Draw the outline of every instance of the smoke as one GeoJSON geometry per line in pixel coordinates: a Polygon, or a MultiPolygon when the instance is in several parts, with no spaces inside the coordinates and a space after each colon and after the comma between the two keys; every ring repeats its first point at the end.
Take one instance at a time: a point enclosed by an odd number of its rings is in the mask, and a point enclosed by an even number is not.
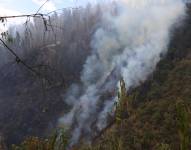
{"type": "Polygon", "coordinates": [[[83,67],[83,70],[81,74],[81,83],[72,85],[64,99],[72,108],[69,113],[60,118],[59,123],[70,129],[72,133],[71,144],[77,143],[82,137],[87,140],[92,138],[95,134],[106,126],[108,114],[110,114],[116,100],[116,88],[121,77],[125,80],[127,89],[138,86],[141,82],[145,81],[148,75],[152,73],[160,59],[161,54],[165,54],[167,50],[170,36],[170,32],[174,24],[178,22],[184,15],[185,11],[185,6],[183,2],[179,0],[152,0],[122,0],[115,3],[116,11],[114,12],[105,12],[103,17],[102,26],[97,30],[92,39],[92,54],[87,59],[83,67]]]}

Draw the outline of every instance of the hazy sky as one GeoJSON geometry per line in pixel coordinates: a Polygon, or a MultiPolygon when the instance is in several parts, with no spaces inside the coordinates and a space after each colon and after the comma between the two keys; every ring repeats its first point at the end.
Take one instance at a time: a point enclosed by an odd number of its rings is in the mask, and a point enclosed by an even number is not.
{"type": "MultiPolygon", "coordinates": [[[[0,16],[18,15],[25,14],[31,14],[36,13],[40,6],[46,2],[46,0],[0,0],[0,16]]],[[[93,3],[109,1],[111,0],[49,0],[43,7],[40,11],[41,13],[48,12],[63,8],[70,7],[84,6],[85,5],[89,2],[93,3]]],[[[2,22],[0,25],[0,33],[6,30],[8,26],[22,23],[27,20],[25,19],[27,18],[14,18],[12,19],[8,19],[7,22],[7,26],[3,26],[2,22]]]]}
{"type": "MultiPolygon", "coordinates": [[[[39,8],[46,0],[0,0],[0,16],[15,15],[25,14],[29,14],[36,13],[36,12],[39,8]]],[[[41,12],[48,11],[53,11],[53,10],[65,7],[75,6],[73,1],[71,0],[49,0],[49,3],[48,1],[41,10],[41,12]]],[[[15,19],[11,19],[7,20],[7,24],[8,26],[12,24],[18,24],[26,20],[26,18],[13,18],[15,19]]],[[[5,28],[2,23],[1,25],[0,23],[0,34],[3,30],[4,32],[7,28],[7,25],[5,28]]]]}
{"type": "MultiPolygon", "coordinates": [[[[6,13],[10,14],[10,12],[27,13],[32,13],[38,10],[38,9],[46,0],[14,0],[0,0],[0,14],[5,13],[6,13]]],[[[71,0],[49,0],[43,8],[42,11],[46,11],[44,10],[51,11],[57,9],[55,8],[59,8],[68,7],[74,5],[74,2],[71,0]]]]}
{"type": "MultiPolygon", "coordinates": [[[[0,15],[9,14],[7,15],[18,13],[24,14],[25,13],[35,13],[38,9],[46,0],[0,0],[0,15]]],[[[49,0],[46,4],[41,11],[51,11],[57,9],[66,7],[70,7],[72,6],[74,7],[80,5],[84,5],[89,1],[87,0],[49,0]]],[[[91,2],[109,1],[107,0],[89,0],[91,2]]]]}

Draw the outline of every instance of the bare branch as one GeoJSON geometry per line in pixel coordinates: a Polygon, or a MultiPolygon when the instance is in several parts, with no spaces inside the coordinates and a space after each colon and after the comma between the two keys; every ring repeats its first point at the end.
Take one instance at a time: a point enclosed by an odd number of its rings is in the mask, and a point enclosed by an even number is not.
{"type": "Polygon", "coordinates": [[[15,18],[19,18],[32,17],[37,17],[41,18],[42,16],[46,16],[46,14],[36,13],[38,14],[34,13],[36,14],[29,14],[19,15],[5,16],[0,16],[0,20],[3,19],[15,18]]]}
{"type": "Polygon", "coordinates": [[[35,15],[38,14],[41,9],[49,0],[46,0],[40,7],[35,14],[35,15]]]}

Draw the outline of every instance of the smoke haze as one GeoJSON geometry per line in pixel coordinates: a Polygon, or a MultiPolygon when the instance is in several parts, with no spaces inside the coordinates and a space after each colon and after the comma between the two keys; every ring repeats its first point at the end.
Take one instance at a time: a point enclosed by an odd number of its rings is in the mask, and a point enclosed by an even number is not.
{"type": "Polygon", "coordinates": [[[170,36],[170,32],[174,24],[178,22],[185,14],[185,7],[183,2],[179,0],[154,1],[150,0],[146,1],[142,0],[123,0],[115,2],[115,9],[105,12],[102,20],[101,27],[97,29],[97,30],[92,38],[91,46],[93,50],[86,60],[81,75],[81,83],[72,85],[63,99],[71,106],[70,112],[59,119],[59,124],[69,127],[72,132],[71,144],[77,143],[81,137],[87,139],[91,139],[94,135],[96,131],[99,131],[107,125],[107,118],[116,100],[116,94],[107,97],[102,97],[106,93],[110,93],[114,91],[116,93],[116,87],[118,86],[118,82],[121,77],[124,79],[127,89],[138,86],[142,82],[146,80],[148,75],[152,73],[160,59],[160,56],[166,53],[168,46],[170,36]]]}

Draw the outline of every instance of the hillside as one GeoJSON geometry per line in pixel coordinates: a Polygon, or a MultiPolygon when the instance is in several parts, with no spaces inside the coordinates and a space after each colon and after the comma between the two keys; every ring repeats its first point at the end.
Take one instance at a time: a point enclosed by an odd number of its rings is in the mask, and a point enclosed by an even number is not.
{"type": "MultiPolygon", "coordinates": [[[[14,57],[2,46],[0,46],[0,92],[0,135],[2,135],[8,145],[20,143],[27,136],[34,136],[45,137],[56,128],[58,117],[67,110],[67,105],[63,100],[63,96],[67,89],[74,81],[78,82],[85,58],[86,58],[89,52],[90,43],[89,40],[94,28],[98,16],[94,17],[95,13],[85,13],[90,9],[91,5],[86,8],[72,11],[68,8],[59,16],[56,14],[52,15],[51,19],[55,21],[51,24],[56,27],[48,29],[52,31],[46,31],[46,35],[44,35],[44,25],[41,19],[34,20],[34,24],[30,23],[28,25],[28,30],[23,33],[21,29],[25,29],[25,26],[21,25],[17,27],[18,29],[12,43],[7,43],[23,60],[27,64],[37,72],[38,72],[40,76],[34,74],[23,65],[16,62],[14,57]],[[79,18],[79,16],[86,18],[85,21],[79,18]],[[33,35],[28,35],[30,31],[33,35]],[[55,33],[57,42],[55,42],[55,37],[55,33]],[[62,26],[59,28],[56,26],[62,26]]],[[[10,34],[15,30],[14,27],[9,29],[10,34]]]]}
{"type": "MultiPolygon", "coordinates": [[[[180,121],[186,121],[184,120],[179,120],[177,109],[180,105],[183,110],[186,109],[186,113],[189,113],[189,129],[186,134],[190,136],[191,134],[191,121],[190,121],[191,97],[191,46],[190,42],[191,38],[190,13],[183,26],[175,30],[170,44],[168,53],[159,63],[155,71],[146,82],[137,88],[130,90],[124,100],[128,102],[128,106],[124,109],[127,109],[129,115],[122,118],[120,122],[115,123],[94,140],[91,146],[82,143],[72,149],[79,150],[148,150],[179,150],[180,148],[181,139],[179,133],[180,128],[179,127],[180,121]]],[[[28,141],[30,146],[33,140],[29,139],[28,141]]],[[[34,147],[29,150],[36,150],[33,142],[34,147]]],[[[44,147],[44,150],[49,150],[49,149],[44,147]]],[[[36,142],[37,146],[40,143],[36,142]]]]}
{"type": "MultiPolygon", "coordinates": [[[[188,15],[183,26],[175,30],[170,43],[168,53],[159,63],[155,71],[146,82],[139,87],[129,92],[126,97],[126,101],[128,102],[127,111],[129,111],[129,117],[123,118],[120,123],[116,123],[110,128],[105,131],[100,137],[93,141],[93,145],[88,148],[88,144],[79,150],[83,150],[131,150],[138,150],[142,149],[153,150],[179,150],[181,141],[180,130],[179,124],[184,122],[178,116],[177,107],[181,106],[187,112],[187,116],[189,116],[189,126],[186,134],[191,138],[191,120],[190,116],[191,104],[191,45],[191,10],[188,5],[188,15]]],[[[189,142],[189,148],[184,149],[191,149],[190,140],[189,142]]]]}
{"type": "MultiPolygon", "coordinates": [[[[15,49],[21,48],[21,55],[25,62],[40,72],[40,77],[35,76],[23,66],[11,61],[10,56],[8,62],[0,62],[0,145],[0,149],[5,150],[9,149],[18,150],[62,150],[66,149],[79,150],[189,150],[191,147],[191,77],[191,6],[187,4],[187,16],[182,20],[180,24],[174,26],[169,32],[165,32],[171,25],[164,28],[164,35],[170,33],[170,39],[167,52],[162,51],[164,42],[162,39],[166,37],[159,33],[163,30],[163,23],[158,26],[148,19],[143,24],[144,29],[137,22],[141,15],[136,18],[130,17],[133,23],[128,24],[131,28],[139,31],[127,32],[131,34],[126,40],[119,40],[127,35],[120,29],[127,24],[109,25],[112,22],[102,21],[104,12],[99,5],[92,7],[90,5],[83,9],[71,11],[66,9],[60,16],[53,14],[51,19],[55,20],[55,26],[60,25],[64,27],[64,30],[57,29],[47,32],[47,36],[43,36],[42,31],[44,27],[43,23],[36,19],[34,25],[30,23],[29,28],[33,31],[33,35],[27,39],[22,34],[15,37],[14,42],[9,45],[15,49]],[[128,59],[132,61],[136,68],[128,68],[128,64],[132,64],[121,53],[127,49],[132,50],[128,54],[128,59]],[[147,48],[154,53],[153,57],[141,56],[147,52],[147,48]],[[126,67],[129,74],[124,76],[118,72],[126,67]],[[65,126],[64,121],[69,122],[70,129],[65,131],[65,126]],[[114,63],[118,57],[124,61],[117,60],[118,64],[114,67],[109,65],[114,63]],[[121,85],[118,91],[115,84],[120,80],[121,85]],[[158,52],[155,54],[152,46],[156,44],[158,52]],[[118,93],[118,101],[113,105],[113,100],[118,93]],[[151,31],[155,31],[157,34],[150,33],[150,22],[154,24],[151,25],[151,31]],[[158,34],[159,34],[159,44],[153,40],[158,40],[158,34]],[[124,82],[129,78],[129,85],[124,82]],[[141,62],[136,64],[134,59],[141,62]],[[160,30],[156,30],[155,26],[159,27],[160,30]],[[136,49],[143,46],[143,49],[136,49]],[[157,63],[157,59],[162,59],[157,63]],[[120,44],[116,45],[117,40],[120,44]],[[143,53],[138,54],[139,50],[143,53]],[[148,60],[154,60],[150,63],[148,60]]],[[[120,17],[116,17],[119,12],[115,11],[115,4],[110,11],[114,20],[112,23],[116,23],[120,17]]],[[[154,20],[163,20],[160,14],[154,20]]],[[[0,56],[0,58],[4,58],[4,55],[0,56]]]]}

